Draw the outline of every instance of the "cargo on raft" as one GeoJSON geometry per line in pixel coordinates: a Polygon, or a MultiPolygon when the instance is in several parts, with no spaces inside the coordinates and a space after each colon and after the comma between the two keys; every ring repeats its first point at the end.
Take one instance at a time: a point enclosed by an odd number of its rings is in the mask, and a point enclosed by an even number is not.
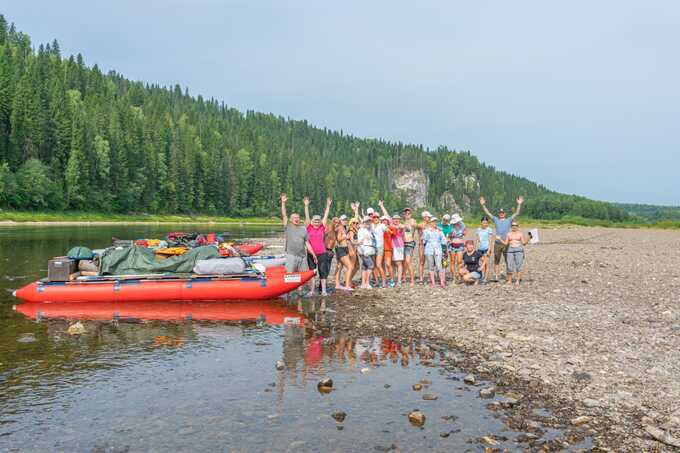
{"type": "Polygon", "coordinates": [[[14,292],[15,297],[31,302],[124,302],[257,300],[274,299],[298,288],[314,277],[315,271],[288,273],[284,269],[285,256],[248,256],[246,252],[255,252],[263,249],[263,244],[228,244],[217,241],[214,235],[188,235],[184,233],[171,233],[165,240],[147,239],[132,241],[114,240],[112,247],[94,251],[84,247],[76,247],[70,250],[67,256],[50,259],[48,278],[31,283],[14,292]],[[158,249],[167,249],[169,245],[182,251],[173,255],[158,254],[158,249]]]}

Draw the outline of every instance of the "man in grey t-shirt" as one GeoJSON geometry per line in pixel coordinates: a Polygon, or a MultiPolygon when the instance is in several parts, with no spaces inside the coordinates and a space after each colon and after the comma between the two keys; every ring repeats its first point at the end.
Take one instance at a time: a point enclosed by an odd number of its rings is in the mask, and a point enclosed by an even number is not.
{"type": "Polygon", "coordinates": [[[524,199],[521,195],[517,199],[517,205],[515,211],[511,217],[507,218],[504,208],[500,208],[498,216],[494,216],[486,207],[486,201],[484,197],[480,197],[480,203],[486,215],[493,220],[496,230],[496,239],[494,245],[494,271],[496,280],[498,280],[499,274],[498,270],[500,263],[501,257],[503,257],[507,267],[507,246],[502,243],[502,240],[505,240],[511,228],[512,221],[519,215],[524,199]]]}
{"type": "MultiPolygon", "coordinates": [[[[281,206],[282,220],[285,230],[285,240],[286,272],[303,272],[308,270],[307,259],[307,254],[310,254],[316,263],[317,258],[308,239],[306,226],[301,221],[299,213],[292,213],[289,220],[287,213],[286,204],[288,200],[286,193],[281,194],[281,206]]],[[[312,295],[314,292],[314,278],[310,281],[312,295]]]]}

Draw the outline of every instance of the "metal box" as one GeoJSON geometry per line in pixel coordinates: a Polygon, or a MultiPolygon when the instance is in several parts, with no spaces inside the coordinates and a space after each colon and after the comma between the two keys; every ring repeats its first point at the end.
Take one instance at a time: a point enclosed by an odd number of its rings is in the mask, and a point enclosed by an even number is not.
{"type": "Polygon", "coordinates": [[[63,257],[57,257],[53,258],[48,261],[48,281],[60,281],[64,282],[69,281],[71,275],[77,271],[76,261],[65,256],[63,257]]]}

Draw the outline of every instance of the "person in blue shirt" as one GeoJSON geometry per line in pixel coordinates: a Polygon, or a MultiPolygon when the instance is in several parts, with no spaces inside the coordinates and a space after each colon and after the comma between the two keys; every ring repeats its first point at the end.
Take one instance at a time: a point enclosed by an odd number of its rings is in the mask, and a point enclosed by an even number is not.
{"type": "Polygon", "coordinates": [[[481,227],[477,228],[475,232],[476,236],[476,249],[482,253],[486,258],[483,263],[482,271],[482,277],[481,281],[485,283],[489,271],[488,266],[491,249],[495,235],[494,230],[489,225],[489,218],[485,216],[481,218],[481,227]]]}
{"type": "Polygon", "coordinates": [[[511,229],[512,222],[520,213],[521,207],[524,202],[524,198],[520,195],[517,199],[517,206],[512,216],[508,218],[504,209],[502,207],[498,212],[498,216],[494,216],[486,207],[486,201],[484,197],[480,197],[480,203],[484,212],[494,223],[496,229],[496,233],[494,247],[494,270],[496,281],[498,280],[499,274],[498,272],[501,258],[502,257],[507,265],[507,245],[503,243],[511,229]]]}

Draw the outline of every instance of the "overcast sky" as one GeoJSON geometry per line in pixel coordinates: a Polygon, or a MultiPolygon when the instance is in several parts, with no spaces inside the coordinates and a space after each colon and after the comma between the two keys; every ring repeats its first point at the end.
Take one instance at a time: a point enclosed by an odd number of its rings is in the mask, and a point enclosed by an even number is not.
{"type": "Polygon", "coordinates": [[[64,54],[82,53],[89,65],[96,63],[104,70],[114,69],[133,79],[188,87],[191,94],[217,98],[236,108],[271,112],[364,137],[376,137],[470,151],[486,163],[544,184],[553,189],[608,200],[680,205],[680,3],[676,0],[646,2],[617,0],[555,2],[537,1],[338,1],[118,0],[111,2],[86,0],[60,1],[8,0],[0,8],[0,12],[33,38],[34,45],[57,38],[64,54]]]}

